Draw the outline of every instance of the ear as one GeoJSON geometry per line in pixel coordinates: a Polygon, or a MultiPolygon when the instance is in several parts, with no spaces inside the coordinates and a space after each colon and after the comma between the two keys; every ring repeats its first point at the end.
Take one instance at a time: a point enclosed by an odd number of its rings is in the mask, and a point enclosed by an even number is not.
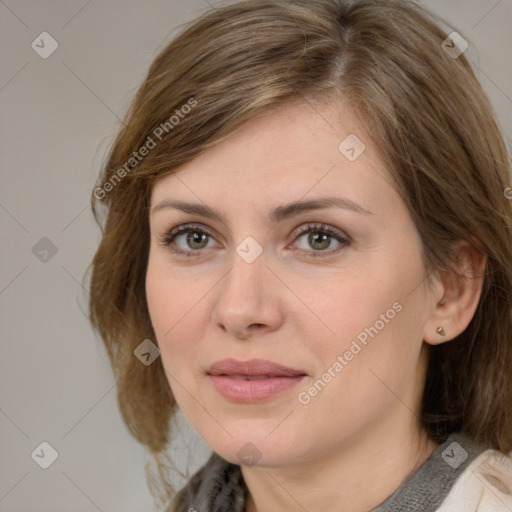
{"type": "Polygon", "coordinates": [[[439,281],[431,315],[427,320],[423,337],[424,341],[432,345],[437,345],[455,338],[465,330],[473,317],[478,305],[482,289],[485,269],[487,259],[485,255],[472,244],[465,240],[457,242],[455,257],[455,268],[453,272],[444,272],[438,275],[439,281]]]}

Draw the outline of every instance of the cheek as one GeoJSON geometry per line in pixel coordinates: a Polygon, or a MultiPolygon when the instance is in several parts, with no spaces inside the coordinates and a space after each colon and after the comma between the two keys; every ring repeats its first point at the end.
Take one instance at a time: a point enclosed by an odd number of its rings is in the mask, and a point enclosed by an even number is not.
{"type": "Polygon", "coordinates": [[[166,377],[171,388],[172,393],[180,408],[187,410],[194,405],[190,401],[190,393],[194,388],[194,374],[191,370],[193,362],[197,359],[197,347],[201,332],[197,321],[201,311],[201,295],[198,284],[193,281],[181,279],[170,271],[168,267],[154,264],[150,259],[146,279],[146,292],[148,307],[166,377]],[[190,321],[195,318],[196,322],[190,321]]]}
{"type": "Polygon", "coordinates": [[[200,291],[196,280],[191,278],[184,272],[180,272],[176,266],[170,265],[165,256],[165,252],[158,248],[150,250],[146,276],[146,295],[151,318],[156,334],[163,334],[174,328],[178,322],[200,299],[200,291]]]}
{"type": "Polygon", "coordinates": [[[418,252],[408,254],[408,259],[390,257],[381,259],[358,270],[354,268],[342,275],[332,275],[328,281],[320,282],[314,286],[303,281],[295,283],[304,291],[307,302],[316,315],[307,314],[298,317],[304,341],[317,359],[315,370],[321,374],[333,366],[340,355],[354,371],[344,372],[351,385],[362,386],[364,379],[376,379],[369,372],[369,368],[382,372],[384,377],[391,382],[399,380],[414,368],[421,346],[425,309],[425,297],[421,283],[424,276],[424,270],[418,252]],[[374,269],[369,273],[368,268],[374,269]]]}
{"type": "Polygon", "coordinates": [[[299,391],[303,393],[296,398],[300,404],[298,410],[308,414],[308,421],[316,425],[312,430],[320,429],[328,436],[348,435],[363,425],[378,418],[398,406],[406,416],[415,406],[414,395],[420,374],[418,363],[422,345],[417,306],[412,296],[405,298],[400,286],[392,290],[383,283],[381,288],[373,289],[371,294],[365,294],[368,290],[360,288],[338,294],[329,305],[329,316],[332,320],[330,327],[337,333],[310,346],[310,351],[317,359],[314,376],[299,391]],[[329,426],[325,426],[325,417],[329,417],[329,426]],[[394,293],[401,300],[393,302],[394,293]],[[338,310],[338,314],[330,314],[338,310]]]}
{"type": "Polygon", "coordinates": [[[198,345],[209,322],[211,316],[208,311],[208,292],[214,287],[217,280],[214,276],[205,275],[201,276],[193,276],[176,268],[172,268],[167,262],[158,261],[156,256],[153,260],[150,254],[146,278],[146,294],[149,311],[153,327],[161,352],[163,362],[166,369],[175,371],[179,368],[183,368],[182,360],[192,361],[192,355],[199,350],[198,345]]]}
{"type": "Polygon", "coordinates": [[[371,328],[377,323],[378,332],[384,331],[399,315],[396,309],[401,309],[399,304],[395,304],[402,296],[399,280],[395,279],[393,270],[381,268],[378,277],[366,270],[330,274],[327,279],[306,281],[300,277],[289,286],[301,291],[305,307],[297,309],[297,320],[304,335],[304,341],[311,340],[314,352],[326,363],[323,356],[348,350],[352,340],[358,336],[362,343],[370,336],[365,329],[375,332],[371,328]]]}

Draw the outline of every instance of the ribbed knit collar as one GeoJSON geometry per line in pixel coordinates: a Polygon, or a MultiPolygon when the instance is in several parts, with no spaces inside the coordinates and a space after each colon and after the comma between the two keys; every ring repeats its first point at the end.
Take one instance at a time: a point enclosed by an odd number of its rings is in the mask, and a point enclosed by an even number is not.
{"type": "MultiPolygon", "coordinates": [[[[461,433],[452,433],[415,472],[406,478],[395,492],[370,512],[400,512],[406,510],[410,512],[435,512],[446,497],[456,480],[469,464],[485,450],[461,433]]],[[[225,460],[214,452],[206,463],[191,479],[185,488],[186,502],[183,512],[195,509],[204,512],[245,512],[247,490],[240,467],[225,460]]]]}

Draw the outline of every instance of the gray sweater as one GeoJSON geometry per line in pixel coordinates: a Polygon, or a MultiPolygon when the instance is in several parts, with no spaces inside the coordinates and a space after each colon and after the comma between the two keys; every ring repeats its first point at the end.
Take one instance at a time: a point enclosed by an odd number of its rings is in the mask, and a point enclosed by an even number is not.
{"type": "MultiPolygon", "coordinates": [[[[485,450],[461,433],[452,433],[413,474],[406,478],[395,492],[370,512],[435,512],[447,495],[458,477],[476,457],[485,450]]],[[[228,462],[214,453],[203,467],[196,472],[179,495],[177,500],[180,512],[244,512],[247,489],[239,466],[228,462]]],[[[170,507],[168,511],[174,510],[170,507]]]]}

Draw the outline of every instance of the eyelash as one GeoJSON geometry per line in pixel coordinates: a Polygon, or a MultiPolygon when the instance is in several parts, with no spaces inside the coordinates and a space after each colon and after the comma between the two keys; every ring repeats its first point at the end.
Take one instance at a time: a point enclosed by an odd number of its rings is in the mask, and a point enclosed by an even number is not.
{"type": "MultiPolygon", "coordinates": [[[[329,251],[316,251],[309,254],[309,257],[315,258],[318,257],[326,257],[331,256],[352,243],[348,236],[344,236],[337,230],[324,224],[309,224],[294,235],[294,242],[303,235],[312,232],[319,234],[326,234],[332,237],[342,245],[336,249],[329,251]]],[[[165,246],[170,248],[171,244],[178,235],[191,232],[196,233],[214,238],[212,234],[207,230],[195,224],[184,224],[176,227],[170,230],[161,237],[160,243],[165,246]]],[[[184,251],[180,249],[172,248],[172,252],[188,257],[200,257],[203,250],[189,251],[184,251]]]]}

